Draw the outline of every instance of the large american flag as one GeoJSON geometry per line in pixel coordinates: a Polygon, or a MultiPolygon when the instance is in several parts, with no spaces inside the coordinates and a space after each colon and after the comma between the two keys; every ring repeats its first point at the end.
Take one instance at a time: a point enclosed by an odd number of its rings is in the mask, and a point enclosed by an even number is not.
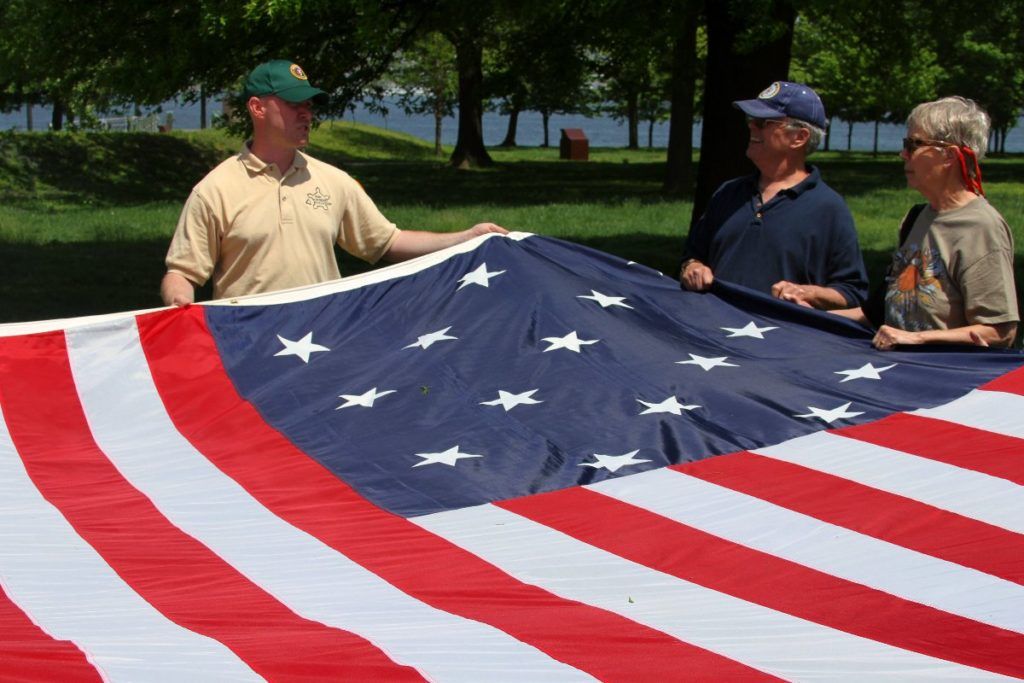
{"type": "Polygon", "coordinates": [[[0,680],[217,681],[249,680],[650,681],[681,679],[979,679],[1024,677],[1024,356],[1008,352],[938,347],[886,354],[871,349],[869,335],[845,321],[723,285],[710,295],[682,292],[677,282],[643,266],[561,241],[516,233],[485,238],[409,263],[322,286],[212,305],[0,329],[0,680]]]}

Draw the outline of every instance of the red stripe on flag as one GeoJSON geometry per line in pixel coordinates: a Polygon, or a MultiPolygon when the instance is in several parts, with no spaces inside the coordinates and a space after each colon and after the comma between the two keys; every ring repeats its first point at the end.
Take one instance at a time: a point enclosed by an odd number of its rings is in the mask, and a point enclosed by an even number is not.
{"type": "Polygon", "coordinates": [[[908,414],[893,414],[876,422],[837,429],[832,433],[1012,481],[1024,486],[1024,439],[995,433],[938,419],[908,414]]]}
{"type": "Polygon", "coordinates": [[[0,587],[0,677],[5,681],[32,681],[59,680],[63,682],[102,681],[101,676],[87,660],[85,654],[72,642],[56,639],[47,634],[18,607],[0,587]]]}
{"type": "Polygon", "coordinates": [[[985,390],[998,391],[1017,394],[1024,395],[1024,366],[1001,376],[978,388],[985,390]]]}
{"type": "Polygon", "coordinates": [[[742,452],[671,468],[697,478],[744,493],[805,515],[919,552],[1024,585],[1024,537],[992,525],[838,477],[793,464],[750,453],[742,452]]]}
{"type": "Polygon", "coordinates": [[[276,515],[315,537],[414,598],[449,613],[491,625],[561,661],[604,680],[668,680],[685,671],[695,677],[767,680],[767,675],[604,610],[562,598],[512,578],[490,564],[406,520],[373,505],[265,423],[253,406],[238,395],[220,360],[199,307],[138,317],[141,340],[158,390],[175,426],[200,452],[276,515]]]}
{"type": "Polygon", "coordinates": [[[162,516],[148,498],[130,485],[96,446],[75,390],[63,333],[0,339],[0,355],[6,359],[0,378],[0,394],[11,437],[34,484],[48,501],[55,505],[75,529],[134,590],[169,619],[182,626],[220,641],[259,674],[280,681],[315,678],[340,680],[401,679],[422,680],[415,670],[395,664],[376,648],[358,636],[299,617],[162,516]]]}
{"type": "Polygon", "coordinates": [[[584,488],[573,488],[494,504],[559,531],[579,540],[651,568],[735,597],[842,631],[942,659],[1005,674],[1024,676],[1024,636],[915,603],[732,542],[584,488]]]}

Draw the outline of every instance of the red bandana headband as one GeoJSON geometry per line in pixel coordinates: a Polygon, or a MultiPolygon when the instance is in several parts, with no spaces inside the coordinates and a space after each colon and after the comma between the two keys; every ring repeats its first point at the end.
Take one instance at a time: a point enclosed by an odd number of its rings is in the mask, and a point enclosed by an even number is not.
{"type": "Polygon", "coordinates": [[[968,189],[979,195],[984,196],[984,191],[982,187],[982,176],[976,153],[968,146],[950,145],[956,154],[959,161],[962,177],[968,189]],[[967,159],[970,159],[974,172],[973,177],[969,170],[967,159]]]}

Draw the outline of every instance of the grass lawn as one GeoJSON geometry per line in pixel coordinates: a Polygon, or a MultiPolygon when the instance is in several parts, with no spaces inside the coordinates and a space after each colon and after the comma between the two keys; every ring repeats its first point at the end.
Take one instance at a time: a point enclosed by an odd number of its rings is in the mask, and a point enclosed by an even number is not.
{"type": "MultiPolygon", "coordinates": [[[[235,152],[241,144],[218,130],[165,135],[135,134],[0,133],[0,259],[6,266],[6,276],[0,286],[0,322],[44,319],[160,306],[157,290],[167,245],[183,201],[193,184],[218,162],[235,152]]],[[[351,123],[326,123],[312,134],[310,153],[347,170],[365,186],[384,213],[401,227],[454,231],[487,219],[508,227],[573,240],[668,272],[676,268],[691,210],[691,202],[667,198],[659,192],[666,151],[592,148],[590,163],[559,162],[557,148],[491,149],[496,167],[477,171],[455,171],[433,155],[432,146],[412,137],[351,123]]],[[[895,156],[829,152],[814,155],[827,181],[845,196],[855,216],[871,278],[880,277],[893,247],[900,217],[920,196],[904,187],[901,165],[895,156]]],[[[987,160],[984,170],[988,196],[1016,231],[1018,286],[1024,281],[1024,157],[987,160]]],[[[343,275],[362,271],[370,266],[341,254],[343,275]]]]}

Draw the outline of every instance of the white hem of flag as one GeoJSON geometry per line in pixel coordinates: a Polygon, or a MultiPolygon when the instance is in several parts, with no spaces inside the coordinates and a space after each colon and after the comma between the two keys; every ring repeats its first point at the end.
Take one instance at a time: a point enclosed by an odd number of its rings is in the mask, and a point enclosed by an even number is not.
{"type": "MultiPolygon", "coordinates": [[[[501,237],[518,241],[531,237],[534,233],[522,232],[512,232],[506,235],[491,233],[479,236],[467,241],[417,258],[364,273],[322,283],[277,291],[198,303],[204,306],[252,306],[288,303],[307,300],[339,292],[348,291],[362,287],[404,277],[441,263],[454,256],[475,250],[487,239],[501,237]]],[[[60,330],[69,330],[131,318],[141,314],[164,310],[171,307],[158,307],[133,311],[58,319],[0,324],[0,337],[14,336],[60,330]]]]}

